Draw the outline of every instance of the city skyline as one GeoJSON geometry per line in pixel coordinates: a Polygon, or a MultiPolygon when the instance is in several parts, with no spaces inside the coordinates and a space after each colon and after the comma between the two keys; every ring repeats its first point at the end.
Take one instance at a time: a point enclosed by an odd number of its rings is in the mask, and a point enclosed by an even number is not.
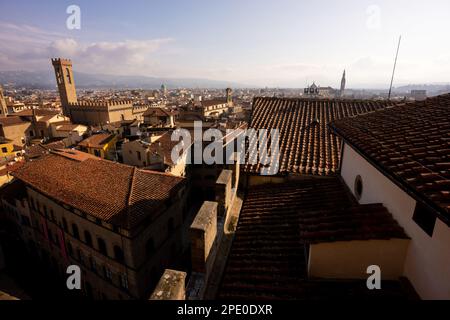
{"type": "Polygon", "coordinates": [[[325,86],[339,87],[340,77],[345,68],[348,74],[348,87],[385,88],[389,83],[398,36],[403,36],[394,85],[447,82],[448,66],[448,44],[439,40],[450,23],[444,16],[450,7],[445,1],[434,1],[425,8],[418,2],[399,1],[394,4],[387,1],[346,1],[345,5],[330,2],[319,4],[301,1],[263,2],[247,1],[243,3],[234,1],[208,3],[201,1],[186,3],[174,1],[168,3],[136,1],[127,6],[112,2],[95,2],[79,1],[75,3],[47,1],[36,3],[17,2],[0,4],[1,11],[10,13],[0,20],[2,42],[9,44],[0,48],[0,70],[47,70],[50,57],[72,58],[79,72],[173,78],[201,78],[233,82],[251,86],[270,87],[302,87],[313,82],[325,86]],[[81,30],[69,30],[66,25],[68,5],[77,4],[81,10],[81,30]]]}

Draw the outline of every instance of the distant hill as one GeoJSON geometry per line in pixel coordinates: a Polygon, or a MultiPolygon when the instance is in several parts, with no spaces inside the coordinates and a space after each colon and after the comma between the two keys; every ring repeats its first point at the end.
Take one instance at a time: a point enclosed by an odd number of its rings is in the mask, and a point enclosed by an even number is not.
{"type": "Polygon", "coordinates": [[[412,90],[426,90],[428,95],[433,94],[448,92],[450,92],[450,84],[448,83],[444,83],[442,84],[412,84],[393,88],[393,91],[402,93],[405,92],[409,92],[412,90]]]}
{"type": "MultiPolygon", "coordinates": [[[[197,78],[164,78],[140,76],[121,76],[98,74],[93,74],[74,72],[74,76],[77,88],[105,88],[122,89],[126,88],[135,89],[159,89],[163,83],[169,88],[223,88],[227,87],[238,88],[242,88],[246,86],[238,83],[197,78]]],[[[37,89],[53,89],[56,85],[54,72],[48,71],[0,71],[0,84],[12,84],[16,87],[23,87],[37,89]]]]}

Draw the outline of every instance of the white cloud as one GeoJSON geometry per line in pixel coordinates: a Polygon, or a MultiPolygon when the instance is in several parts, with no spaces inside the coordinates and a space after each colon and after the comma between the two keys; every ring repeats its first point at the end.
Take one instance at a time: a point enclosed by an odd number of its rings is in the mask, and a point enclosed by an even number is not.
{"type": "Polygon", "coordinates": [[[87,43],[55,33],[45,31],[32,26],[7,23],[0,23],[0,27],[6,31],[0,34],[0,42],[7,45],[0,46],[0,61],[2,70],[30,69],[37,70],[42,70],[50,66],[50,57],[60,57],[72,59],[76,70],[93,73],[147,74],[153,73],[156,64],[152,58],[152,54],[156,53],[166,44],[173,40],[168,38],[160,39],[91,42],[87,43]]]}

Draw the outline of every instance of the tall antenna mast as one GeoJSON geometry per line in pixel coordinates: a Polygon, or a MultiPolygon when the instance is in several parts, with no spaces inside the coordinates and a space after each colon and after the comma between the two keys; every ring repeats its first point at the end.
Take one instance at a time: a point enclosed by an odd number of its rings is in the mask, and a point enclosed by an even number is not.
{"type": "Polygon", "coordinates": [[[396,53],[394,65],[391,79],[389,91],[388,98],[389,101],[391,97],[391,96],[393,81],[396,68],[397,60],[400,46],[401,40],[401,35],[400,35],[398,43],[397,51],[396,53]]]}

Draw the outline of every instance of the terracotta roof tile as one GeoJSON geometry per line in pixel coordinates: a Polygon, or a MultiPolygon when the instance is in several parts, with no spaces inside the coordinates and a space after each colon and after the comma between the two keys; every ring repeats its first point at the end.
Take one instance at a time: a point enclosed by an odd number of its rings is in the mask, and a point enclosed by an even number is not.
{"type": "Polygon", "coordinates": [[[26,121],[21,118],[17,116],[8,116],[6,117],[0,117],[0,125],[5,126],[21,125],[22,124],[30,123],[31,122],[26,121]]]}
{"type": "Polygon", "coordinates": [[[163,117],[167,117],[172,115],[174,114],[170,111],[160,107],[150,107],[144,112],[143,116],[150,116],[163,117]]]}
{"type": "Polygon", "coordinates": [[[84,147],[89,147],[100,148],[114,138],[114,134],[105,133],[101,133],[99,134],[95,134],[87,138],[79,143],[78,145],[84,147]]]}
{"type": "Polygon", "coordinates": [[[104,160],[99,160],[91,158],[84,158],[80,161],[68,156],[53,154],[48,154],[26,164],[14,173],[14,176],[46,195],[95,217],[120,226],[124,228],[130,229],[138,225],[143,219],[157,215],[171,197],[184,183],[184,179],[166,174],[136,169],[133,167],[104,160]]]}
{"type": "Polygon", "coordinates": [[[351,145],[378,167],[391,179],[407,190],[414,196],[420,198],[436,208],[444,222],[450,223],[450,200],[447,195],[450,191],[450,94],[427,99],[426,101],[400,105],[370,114],[336,121],[330,126],[351,145]]]}
{"type": "Polygon", "coordinates": [[[208,107],[216,105],[226,104],[227,103],[227,99],[225,98],[216,98],[218,99],[204,100],[200,102],[200,103],[202,107],[208,107]]]}
{"type": "Polygon", "coordinates": [[[40,143],[26,148],[25,153],[28,158],[31,159],[38,157],[49,152],[49,150],[62,149],[67,147],[63,141],[56,141],[58,142],[54,142],[47,144],[42,144],[40,143]]]}
{"type": "MultiPolygon", "coordinates": [[[[300,173],[324,175],[335,173],[339,169],[340,153],[340,139],[328,131],[327,124],[334,120],[357,115],[385,108],[393,103],[382,101],[346,100],[270,98],[269,98],[255,98],[250,128],[257,129],[270,129],[277,128],[280,132],[280,168],[279,173],[300,173]]],[[[252,173],[260,173],[261,164],[256,165],[246,165],[245,170],[252,173]]]]}
{"type": "Polygon", "coordinates": [[[314,299],[348,294],[352,296],[350,288],[357,290],[362,294],[370,295],[369,290],[360,282],[315,282],[307,279],[307,249],[309,243],[374,239],[407,238],[403,231],[382,204],[358,205],[338,177],[308,177],[300,180],[281,184],[270,184],[251,187],[244,202],[221,287],[219,291],[219,298],[236,299],[244,297],[248,299],[314,299]],[[334,289],[328,291],[330,284],[334,289]]]}

